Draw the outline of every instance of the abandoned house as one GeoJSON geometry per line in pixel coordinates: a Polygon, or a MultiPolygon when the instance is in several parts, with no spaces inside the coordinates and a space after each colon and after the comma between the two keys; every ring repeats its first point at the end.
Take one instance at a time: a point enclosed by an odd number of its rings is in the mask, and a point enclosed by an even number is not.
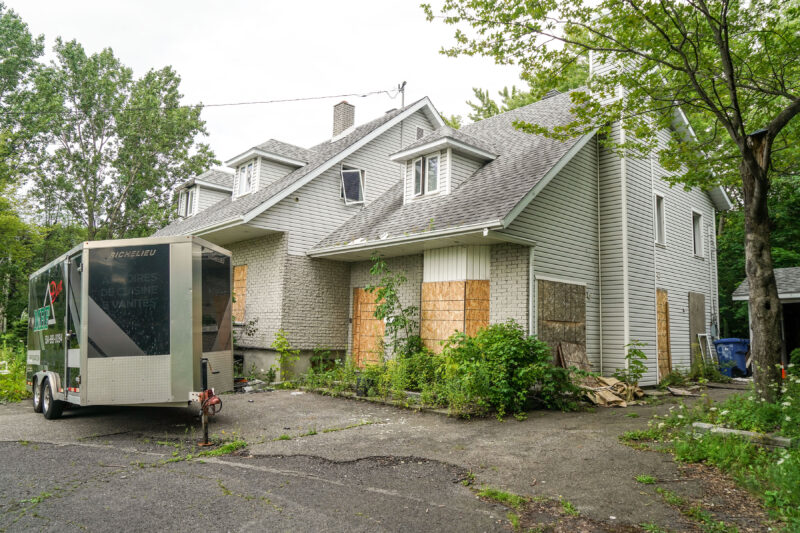
{"type": "MultiPolygon", "coordinates": [[[[369,275],[372,254],[385,256],[391,269],[404,272],[409,281],[401,288],[401,300],[420,309],[420,334],[428,348],[441,350],[441,341],[457,330],[471,334],[486,325],[513,319],[552,345],[568,342],[582,345],[594,370],[607,374],[625,365],[626,343],[643,341],[649,369],[641,383],[653,384],[675,367],[687,367],[700,335],[713,330],[718,315],[714,221],[715,211],[731,208],[723,189],[700,190],[669,186],[658,160],[624,157],[604,148],[593,133],[564,142],[519,132],[512,124],[520,120],[553,127],[570,121],[571,96],[554,92],[540,101],[455,130],[446,126],[427,97],[356,127],[353,106],[345,102],[335,105],[332,138],[308,149],[269,139],[226,162],[232,173],[209,171],[179,186],[179,218],[155,235],[193,234],[228,248],[233,253],[236,324],[252,326],[249,336],[240,330],[238,343],[247,367],[266,368],[276,360],[270,345],[281,328],[306,361],[316,347],[348,352],[360,365],[377,359],[385,325],[373,317],[374,297],[363,288],[378,281],[369,275]]],[[[683,115],[675,115],[676,131],[690,131],[683,115]]],[[[615,126],[613,136],[626,135],[615,126]]]]}

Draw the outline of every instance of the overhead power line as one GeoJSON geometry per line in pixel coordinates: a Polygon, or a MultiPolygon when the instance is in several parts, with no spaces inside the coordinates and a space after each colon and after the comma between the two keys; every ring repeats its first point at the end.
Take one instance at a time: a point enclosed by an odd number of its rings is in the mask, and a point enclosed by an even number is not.
{"type": "MultiPolygon", "coordinates": [[[[126,111],[137,111],[162,110],[188,108],[208,108],[227,107],[284,103],[330,99],[335,98],[357,97],[362,98],[378,94],[385,94],[393,99],[401,92],[397,89],[381,90],[358,93],[351,93],[331,95],[289,98],[255,101],[232,102],[224,103],[200,104],[184,104],[176,106],[146,106],[125,108],[126,111]]],[[[7,115],[32,115],[55,114],[74,114],[74,111],[70,110],[58,109],[60,110],[37,110],[15,111],[0,111],[0,114],[7,115]]]]}

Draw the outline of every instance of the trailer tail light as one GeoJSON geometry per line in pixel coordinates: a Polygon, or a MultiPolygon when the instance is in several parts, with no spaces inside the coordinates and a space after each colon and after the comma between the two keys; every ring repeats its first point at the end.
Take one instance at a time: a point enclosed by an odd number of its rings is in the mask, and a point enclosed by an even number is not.
{"type": "Polygon", "coordinates": [[[79,392],[80,389],[77,387],[69,387],[68,390],[70,392],[75,392],[75,393],[79,392]]]}

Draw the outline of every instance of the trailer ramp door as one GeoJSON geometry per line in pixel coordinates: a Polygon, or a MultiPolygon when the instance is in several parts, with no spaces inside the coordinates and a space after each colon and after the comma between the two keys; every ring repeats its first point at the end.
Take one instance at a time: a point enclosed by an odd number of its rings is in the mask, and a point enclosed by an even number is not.
{"type": "Polygon", "coordinates": [[[89,250],[88,325],[87,403],[94,404],[155,403],[172,401],[170,351],[170,248],[168,244],[98,248],[89,250]]]}

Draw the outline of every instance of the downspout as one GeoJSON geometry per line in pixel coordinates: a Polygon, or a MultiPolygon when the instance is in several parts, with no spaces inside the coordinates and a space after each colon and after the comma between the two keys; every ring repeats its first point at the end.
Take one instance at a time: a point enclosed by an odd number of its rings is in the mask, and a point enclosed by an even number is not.
{"type": "MultiPolygon", "coordinates": [[[[629,269],[628,246],[628,224],[627,201],[627,166],[626,155],[624,152],[620,159],[621,189],[621,195],[622,233],[621,238],[622,242],[623,296],[623,348],[630,343],[630,320],[629,297],[629,269]]],[[[620,121],[620,144],[624,145],[626,141],[626,132],[621,121],[620,121]]],[[[629,368],[629,363],[627,358],[625,358],[625,369],[629,368]]]]}
{"type": "Polygon", "coordinates": [[[601,182],[600,159],[600,145],[598,137],[595,135],[596,155],[596,169],[597,178],[596,182],[597,194],[597,238],[598,260],[598,293],[599,303],[598,307],[599,311],[599,373],[603,375],[604,366],[603,355],[604,338],[603,333],[603,301],[602,288],[603,284],[602,277],[602,256],[601,233],[601,214],[600,210],[601,202],[601,182]]]}
{"type": "MultiPolygon", "coordinates": [[[[657,220],[658,214],[655,208],[655,188],[654,163],[653,154],[649,154],[650,168],[651,196],[652,215],[651,220],[653,224],[653,246],[654,286],[653,298],[654,306],[654,322],[656,345],[655,359],[656,363],[656,381],[658,384],[661,380],[659,362],[659,350],[658,319],[658,262],[657,258],[658,250],[656,243],[657,220]]],[[[666,222],[666,204],[664,204],[665,218],[666,222]]]]}

